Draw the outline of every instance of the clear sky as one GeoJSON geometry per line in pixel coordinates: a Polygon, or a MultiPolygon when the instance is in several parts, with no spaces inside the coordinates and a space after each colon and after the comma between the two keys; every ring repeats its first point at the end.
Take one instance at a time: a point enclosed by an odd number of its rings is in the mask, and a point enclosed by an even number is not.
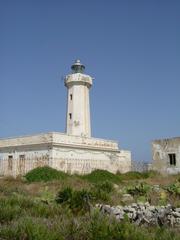
{"type": "Polygon", "coordinates": [[[95,137],[114,139],[119,141],[121,148],[132,150],[133,159],[143,161],[151,161],[151,141],[155,139],[180,136],[180,0],[170,0],[75,0],[0,0],[0,7],[0,137],[6,137],[52,131],[64,132],[65,126],[66,102],[66,90],[63,83],[63,77],[70,72],[70,66],[77,57],[86,65],[86,72],[95,78],[90,94],[91,108],[92,134],[95,137]]]}

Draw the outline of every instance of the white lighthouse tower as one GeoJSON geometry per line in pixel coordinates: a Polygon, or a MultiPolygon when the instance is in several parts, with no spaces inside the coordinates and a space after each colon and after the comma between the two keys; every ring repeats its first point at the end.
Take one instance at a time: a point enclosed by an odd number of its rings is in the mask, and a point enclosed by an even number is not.
{"type": "Polygon", "coordinates": [[[84,74],[85,65],[81,64],[80,60],[76,60],[74,64],[71,66],[72,72],[72,73],[66,76],[65,81],[65,86],[66,86],[68,90],[67,99],[67,112],[66,129],[66,133],[69,135],[82,136],[87,137],[91,137],[90,111],[89,96],[89,90],[92,85],[92,78],[88,75],[84,74]]]}

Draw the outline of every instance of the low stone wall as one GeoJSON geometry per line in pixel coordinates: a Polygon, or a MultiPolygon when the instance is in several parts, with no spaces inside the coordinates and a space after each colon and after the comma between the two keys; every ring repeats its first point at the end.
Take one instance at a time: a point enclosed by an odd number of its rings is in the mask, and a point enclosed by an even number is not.
{"type": "Polygon", "coordinates": [[[130,222],[134,223],[138,225],[147,225],[151,226],[156,225],[163,226],[180,227],[180,208],[176,208],[172,207],[169,203],[167,206],[154,206],[150,205],[147,201],[147,203],[134,203],[128,206],[114,206],[98,204],[97,203],[96,207],[99,208],[102,213],[111,216],[113,216],[119,221],[123,220],[126,216],[129,218],[130,222]]]}

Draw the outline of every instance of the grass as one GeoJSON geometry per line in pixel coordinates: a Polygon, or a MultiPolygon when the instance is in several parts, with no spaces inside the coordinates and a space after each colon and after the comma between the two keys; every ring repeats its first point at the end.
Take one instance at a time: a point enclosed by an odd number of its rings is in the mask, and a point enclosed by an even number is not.
{"type": "Polygon", "coordinates": [[[123,180],[131,180],[144,179],[156,177],[158,174],[158,173],[154,171],[140,172],[135,172],[131,171],[133,172],[129,172],[122,174],[118,174],[121,178],[123,180]]]}
{"type": "Polygon", "coordinates": [[[113,205],[120,205],[123,194],[130,191],[134,198],[134,202],[144,198],[155,205],[160,205],[164,203],[170,203],[175,206],[179,206],[180,201],[179,194],[179,175],[175,176],[162,177],[153,173],[149,173],[141,174],[133,172],[125,174],[113,174],[106,171],[98,170],[84,176],[73,175],[71,176],[49,168],[35,169],[24,177],[31,176],[29,179],[18,179],[8,178],[0,179],[0,239],[12,240],[17,239],[27,240],[31,239],[39,240],[43,239],[52,240],[67,240],[71,239],[78,240],[114,240],[119,239],[128,240],[132,239],[137,240],[145,239],[150,240],[176,240],[180,239],[180,230],[176,229],[153,227],[139,227],[129,223],[128,219],[121,223],[112,218],[107,217],[101,214],[98,210],[94,210],[92,206],[97,203],[103,203],[113,205]],[[160,191],[156,192],[153,188],[153,184],[159,184],[160,191]]]}

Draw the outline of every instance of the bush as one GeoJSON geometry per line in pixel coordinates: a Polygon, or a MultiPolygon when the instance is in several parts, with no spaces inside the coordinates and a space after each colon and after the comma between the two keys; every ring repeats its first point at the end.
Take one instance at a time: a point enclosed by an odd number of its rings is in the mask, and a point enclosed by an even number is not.
{"type": "Polygon", "coordinates": [[[134,196],[142,196],[147,195],[147,194],[150,190],[150,186],[144,183],[140,183],[139,185],[130,187],[127,188],[127,193],[132,194],[134,196]]]}
{"type": "Polygon", "coordinates": [[[121,180],[120,176],[117,175],[112,173],[105,170],[96,170],[94,171],[89,174],[82,176],[80,176],[84,179],[88,180],[90,182],[94,183],[98,183],[102,182],[107,181],[115,183],[117,183],[121,182],[121,180]]]}
{"type": "Polygon", "coordinates": [[[56,202],[61,204],[64,203],[69,203],[69,202],[72,198],[73,191],[72,188],[68,187],[58,193],[56,198],[56,202]]]}
{"type": "Polygon", "coordinates": [[[103,183],[94,184],[89,191],[88,191],[84,189],[77,191],[79,190],[73,190],[73,189],[69,187],[65,188],[61,191],[58,192],[56,199],[55,199],[57,203],[66,205],[71,209],[74,211],[78,211],[81,209],[84,211],[89,211],[90,203],[95,202],[99,200],[103,201],[107,201],[111,198],[110,197],[109,193],[113,191],[114,190],[113,185],[111,182],[107,182],[107,181],[103,183]]]}
{"type": "Polygon", "coordinates": [[[85,212],[91,210],[89,209],[90,205],[90,201],[92,198],[92,194],[86,190],[83,190],[85,189],[79,191],[75,190],[74,191],[70,188],[65,188],[65,189],[61,191],[57,194],[56,201],[57,203],[61,204],[65,204],[74,212],[85,212]]]}
{"type": "Polygon", "coordinates": [[[106,202],[110,200],[110,197],[109,192],[110,194],[113,190],[114,192],[114,188],[112,183],[108,181],[104,181],[106,182],[98,183],[94,184],[94,185],[91,189],[91,193],[93,201],[97,201],[100,200],[106,202]]]}
{"type": "Polygon", "coordinates": [[[109,193],[113,191],[114,189],[113,184],[111,182],[107,181],[106,181],[102,183],[99,183],[95,184],[95,187],[99,190],[101,190],[107,193],[109,193]]]}
{"type": "Polygon", "coordinates": [[[25,175],[25,177],[28,182],[41,182],[41,181],[45,182],[55,180],[61,180],[65,179],[68,175],[65,173],[52,168],[47,166],[43,167],[39,167],[32,170],[25,175]]]}
{"type": "Polygon", "coordinates": [[[174,194],[180,197],[180,182],[178,179],[178,181],[172,184],[167,187],[167,191],[172,194],[174,194]]]}

